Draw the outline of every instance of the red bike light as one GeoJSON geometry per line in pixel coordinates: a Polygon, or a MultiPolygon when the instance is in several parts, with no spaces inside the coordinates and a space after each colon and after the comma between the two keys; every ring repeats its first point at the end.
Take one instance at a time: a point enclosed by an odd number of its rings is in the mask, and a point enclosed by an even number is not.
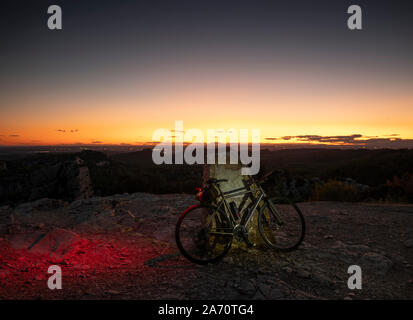
{"type": "Polygon", "coordinates": [[[202,201],[203,192],[201,191],[200,191],[196,194],[196,198],[198,201],[202,201]]]}

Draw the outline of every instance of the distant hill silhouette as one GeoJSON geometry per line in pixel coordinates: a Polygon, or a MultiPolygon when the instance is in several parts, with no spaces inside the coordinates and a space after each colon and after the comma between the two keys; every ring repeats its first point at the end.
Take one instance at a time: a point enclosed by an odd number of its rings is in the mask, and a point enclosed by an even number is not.
{"type": "MultiPolygon", "coordinates": [[[[194,193],[194,188],[202,184],[203,165],[155,165],[152,161],[152,149],[145,149],[137,152],[112,154],[108,155],[97,151],[85,151],[74,153],[51,153],[34,155],[30,154],[0,161],[0,204],[24,202],[46,197],[70,201],[79,198],[93,195],[104,196],[115,194],[140,192],[159,193],[194,193]]],[[[358,201],[373,200],[396,201],[413,201],[413,149],[380,149],[376,150],[356,149],[307,149],[261,150],[261,175],[274,169],[279,171],[270,179],[267,187],[272,194],[277,194],[276,187],[282,187],[285,192],[299,202],[311,199],[327,200],[332,196],[335,200],[358,201]],[[333,187],[339,193],[344,189],[345,195],[330,193],[333,187]],[[317,188],[317,197],[313,196],[317,188]]]]}

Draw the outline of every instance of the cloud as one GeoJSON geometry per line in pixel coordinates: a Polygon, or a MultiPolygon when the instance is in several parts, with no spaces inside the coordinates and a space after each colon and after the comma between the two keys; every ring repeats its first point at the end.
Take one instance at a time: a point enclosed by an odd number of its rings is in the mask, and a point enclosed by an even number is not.
{"type": "Polygon", "coordinates": [[[269,141],[276,140],[296,140],[290,143],[313,144],[340,146],[368,147],[381,148],[413,148],[413,139],[404,139],[397,137],[399,134],[386,135],[382,137],[376,136],[365,136],[361,134],[354,134],[350,135],[325,136],[315,135],[304,135],[276,137],[269,137],[264,139],[269,141]]]}
{"type": "Polygon", "coordinates": [[[96,140],[97,141],[93,141],[90,143],[95,144],[101,144],[104,142],[100,141],[96,140]]]}
{"type": "Polygon", "coordinates": [[[367,140],[361,140],[359,139],[364,137],[360,134],[353,134],[351,135],[329,136],[312,135],[308,135],[286,136],[282,137],[279,139],[286,140],[290,140],[294,139],[299,141],[300,142],[310,142],[308,143],[314,142],[323,143],[346,144],[362,144],[367,140]]]}
{"type": "Polygon", "coordinates": [[[56,131],[63,133],[69,132],[71,133],[75,133],[79,131],[78,129],[72,129],[68,130],[62,129],[57,129],[56,131]]]}
{"type": "Polygon", "coordinates": [[[14,138],[16,137],[20,137],[20,135],[19,134],[11,134],[7,136],[12,137],[14,138]]]}

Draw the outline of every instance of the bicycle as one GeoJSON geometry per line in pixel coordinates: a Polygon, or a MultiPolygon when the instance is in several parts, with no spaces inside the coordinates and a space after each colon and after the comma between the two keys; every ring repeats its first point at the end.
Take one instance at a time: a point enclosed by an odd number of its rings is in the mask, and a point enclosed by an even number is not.
{"type": "Polygon", "coordinates": [[[198,192],[196,198],[201,202],[187,208],[178,219],[175,230],[176,243],[182,255],[190,261],[202,265],[219,261],[227,254],[231,247],[233,238],[243,241],[250,247],[256,245],[249,240],[248,226],[255,212],[258,214],[258,229],[261,236],[267,246],[277,251],[288,252],[297,249],[303,240],[305,233],[305,221],[301,211],[295,203],[284,204],[286,199],[270,199],[266,194],[261,185],[272,173],[272,171],[260,180],[249,177],[248,181],[244,181],[244,187],[238,188],[224,192],[221,190],[220,183],[228,180],[210,178],[204,188],[197,188],[198,192]],[[243,196],[238,208],[231,199],[243,196]],[[249,205],[245,205],[249,199],[249,205]],[[215,203],[211,202],[215,199],[215,203]],[[273,203],[277,201],[281,203],[273,203]]]}

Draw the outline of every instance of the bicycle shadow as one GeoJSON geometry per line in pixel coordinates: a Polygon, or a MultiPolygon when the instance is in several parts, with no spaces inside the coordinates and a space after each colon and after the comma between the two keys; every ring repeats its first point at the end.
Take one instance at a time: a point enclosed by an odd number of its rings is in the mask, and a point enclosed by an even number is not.
{"type": "Polygon", "coordinates": [[[201,266],[192,263],[186,260],[180,253],[181,252],[175,252],[173,253],[169,253],[160,255],[151,259],[146,260],[144,263],[145,266],[152,268],[163,268],[184,269],[191,269],[201,267],[201,266]]]}

